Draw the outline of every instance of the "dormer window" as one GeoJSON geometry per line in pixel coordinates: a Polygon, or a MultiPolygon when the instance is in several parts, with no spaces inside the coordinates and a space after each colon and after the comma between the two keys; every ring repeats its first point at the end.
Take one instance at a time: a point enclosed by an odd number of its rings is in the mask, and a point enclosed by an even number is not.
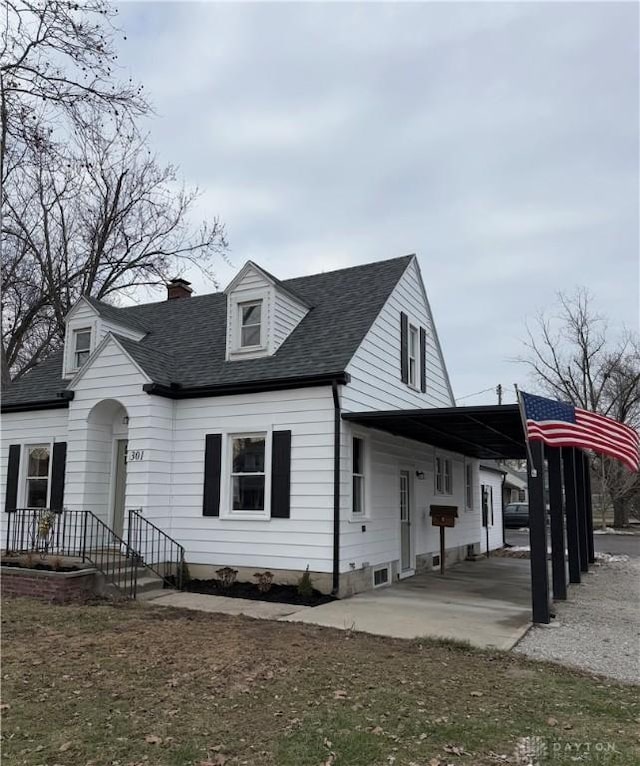
{"type": "Polygon", "coordinates": [[[273,355],[296,328],[308,312],[310,308],[284,284],[249,260],[224,291],[227,299],[226,360],[243,360],[263,358],[273,355]]]}
{"type": "Polygon", "coordinates": [[[258,300],[239,304],[240,336],[240,348],[253,348],[261,346],[262,301],[258,300]]]}
{"type": "Polygon", "coordinates": [[[82,328],[74,331],[73,350],[74,369],[78,369],[84,365],[90,355],[91,347],[91,328],[82,328]]]}

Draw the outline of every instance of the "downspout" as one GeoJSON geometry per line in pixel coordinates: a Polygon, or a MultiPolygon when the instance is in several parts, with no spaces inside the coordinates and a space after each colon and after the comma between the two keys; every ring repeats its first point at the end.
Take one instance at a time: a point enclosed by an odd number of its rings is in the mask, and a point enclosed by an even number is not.
{"type": "Polygon", "coordinates": [[[333,566],[332,595],[337,596],[339,591],[340,579],[340,483],[341,453],[341,408],[338,389],[338,382],[334,379],[332,383],[332,390],[334,409],[334,478],[333,539],[333,566]]]}

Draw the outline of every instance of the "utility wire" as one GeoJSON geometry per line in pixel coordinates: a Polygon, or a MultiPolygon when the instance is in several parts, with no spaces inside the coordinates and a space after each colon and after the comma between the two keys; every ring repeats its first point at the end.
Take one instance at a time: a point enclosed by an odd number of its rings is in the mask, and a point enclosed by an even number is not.
{"type": "Polygon", "coordinates": [[[491,387],[483,390],[467,395],[460,397],[456,397],[457,401],[459,401],[473,397],[490,391],[494,391],[495,393],[495,387],[493,386],[491,387]]]}

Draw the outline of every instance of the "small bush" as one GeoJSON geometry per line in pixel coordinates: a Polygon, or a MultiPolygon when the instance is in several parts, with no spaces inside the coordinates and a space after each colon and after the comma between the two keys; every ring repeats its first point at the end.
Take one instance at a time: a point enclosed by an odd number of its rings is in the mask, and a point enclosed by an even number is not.
{"type": "Polygon", "coordinates": [[[24,563],[25,561],[25,566],[28,568],[33,568],[34,564],[34,559],[33,552],[29,551],[25,556],[24,563]]]}
{"type": "Polygon", "coordinates": [[[267,593],[271,588],[273,584],[273,574],[269,570],[264,572],[257,572],[252,576],[257,580],[257,584],[258,590],[262,593],[267,593]]]}
{"type": "Polygon", "coordinates": [[[313,587],[308,565],[298,581],[297,588],[298,595],[305,600],[310,600],[313,595],[313,587]]]}
{"type": "Polygon", "coordinates": [[[52,561],[51,565],[53,570],[58,571],[63,567],[63,563],[61,557],[57,557],[52,561]]]}
{"type": "Polygon", "coordinates": [[[220,585],[224,588],[229,588],[235,582],[238,571],[229,567],[224,567],[215,571],[218,576],[220,585]]]}

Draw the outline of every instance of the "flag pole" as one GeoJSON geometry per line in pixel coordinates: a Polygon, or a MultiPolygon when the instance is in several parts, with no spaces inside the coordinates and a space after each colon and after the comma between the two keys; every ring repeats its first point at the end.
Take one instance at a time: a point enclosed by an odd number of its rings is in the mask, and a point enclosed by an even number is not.
{"type": "Polygon", "coordinates": [[[525,413],[520,391],[517,384],[514,382],[514,386],[518,403],[523,429],[528,457],[528,463],[530,474],[532,478],[537,478],[537,471],[534,463],[528,436],[528,432],[525,413]]]}

